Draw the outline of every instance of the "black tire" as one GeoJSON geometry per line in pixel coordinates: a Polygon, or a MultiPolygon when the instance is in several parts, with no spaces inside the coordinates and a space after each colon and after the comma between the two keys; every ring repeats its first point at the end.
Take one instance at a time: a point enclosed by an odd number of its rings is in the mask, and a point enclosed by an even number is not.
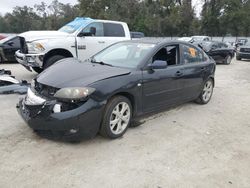
{"type": "Polygon", "coordinates": [[[230,65],[232,60],[232,56],[230,55],[228,55],[225,59],[225,63],[226,65],[230,65]]]}
{"type": "Polygon", "coordinates": [[[238,56],[236,56],[236,60],[240,60],[242,59],[238,56]]]}
{"type": "Polygon", "coordinates": [[[32,67],[33,70],[39,74],[40,73],[44,70],[43,69],[38,67],[32,67]]]}
{"type": "Polygon", "coordinates": [[[45,70],[46,69],[58,61],[65,58],[65,56],[59,55],[55,55],[50,57],[45,61],[47,62],[44,62],[43,69],[45,70]]]}
{"type": "Polygon", "coordinates": [[[208,103],[211,99],[213,94],[214,83],[212,79],[208,79],[205,83],[201,92],[199,96],[195,101],[196,103],[201,104],[203,105],[208,103]],[[208,83],[211,83],[211,92],[208,94],[210,95],[208,99],[203,95],[205,95],[204,91],[205,92],[204,90],[208,83]]]}
{"type": "MultiPolygon", "coordinates": [[[[115,139],[121,137],[125,133],[129,126],[131,122],[132,116],[132,108],[131,103],[126,97],[122,96],[116,96],[112,98],[111,98],[107,104],[105,108],[101,126],[100,130],[100,134],[105,137],[112,138],[110,139],[115,139]],[[130,111],[130,113],[126,112],[129,117],[128,123],[126,123],[126,128],[124,125],[124,130],[123,128],[122,132],[115,134],[114,132],[115,130],[112,131],[111,128],[111,119],[114,114],[113,115],[113,110],[119,105],[125,104],[123,103],[125,103],[127,104],[130,111]]],[[[118,129],[118,125],[119,123],[117,122],[113,129],[116,127],[116,131],[118,129]]],[[[121,118],[120,121],[122,121],[121,118]]],[[[116,118],[115,119],[116,121],[116,118]]]]}

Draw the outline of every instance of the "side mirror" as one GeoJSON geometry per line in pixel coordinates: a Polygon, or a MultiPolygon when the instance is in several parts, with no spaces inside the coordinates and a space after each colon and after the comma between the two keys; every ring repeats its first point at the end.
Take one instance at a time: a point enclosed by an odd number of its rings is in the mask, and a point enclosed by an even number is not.
{"type": "Polygon", "coordinates": [[[148,65],[148,68],[153,69],[163,69],[167,68],[167,62],[165,61],[159,60],[155,60],[152,64],[148,65]]]}

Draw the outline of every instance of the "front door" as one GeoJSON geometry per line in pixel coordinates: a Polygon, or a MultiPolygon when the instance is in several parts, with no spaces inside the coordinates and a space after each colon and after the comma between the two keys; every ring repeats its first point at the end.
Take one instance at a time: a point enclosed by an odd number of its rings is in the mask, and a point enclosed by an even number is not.
{"type": "Polygon", "coordinates": [[[183,83],[183,69],[180,63],[180,56],[179,45],[170,45],[160,49],[153,57],[149,63],[154,63],[155,59],[156,60],[166,61],[168,65],[166,69],[157,69],[153,70],[149,69],[143,71],[143,102],[144,100],[143,108],[144,112],[148,112],[153,111],[158,108],[165,107],[177,103],[180,99],[182,91],[183,83]]]}
{"type": "Polygon", "coordinates": [[[81,33],[83,33],[86,35],[78,35],[77,40],[77,55],[80,60],[84,60],[87,59],[98,52],[105,48],[109,44],[106,44],[106,41],[104,35],[104,30],[103,23],[99,22],[95,22],[90,24],[81,31],[81,33]]]}

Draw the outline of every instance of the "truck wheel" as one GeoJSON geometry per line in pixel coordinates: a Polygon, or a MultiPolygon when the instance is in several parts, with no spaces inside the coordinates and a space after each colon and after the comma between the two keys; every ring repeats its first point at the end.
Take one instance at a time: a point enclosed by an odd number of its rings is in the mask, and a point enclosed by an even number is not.
{"type": "Polygon", "coordinates": [[[32,68],[35,72],[40,73],[44,70],[43,69],[38,67],[32,67],[32,68]]]}
{"type": "Polygon", "coordinates": [[[62,56],[63,55],[55,55],[50,57],[49,57],[44,64],[43,67],[44,71],[46,69],[58,61],[66,57],[62,56]]]}
{"type": "Polygon", "coordinates": [[[242,59],[238,56],[236,56],[236,60],[240,60],[242,59]]]}

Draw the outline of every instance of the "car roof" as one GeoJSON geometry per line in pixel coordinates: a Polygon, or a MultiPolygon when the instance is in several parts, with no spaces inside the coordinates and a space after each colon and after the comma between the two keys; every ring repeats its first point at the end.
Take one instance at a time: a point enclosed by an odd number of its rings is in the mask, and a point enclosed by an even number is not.
{"type": "Polygon", "coordinates": [[[142,38],[144,39],[134,40],[129,40],[118,42],[120,43],[124,42],[129,43],[138,43],[153,44],[158,45],[165,44],[170,43],[168,44],[174,43],[183,44],[192,45],[191,43],[183,41],[177,40],[173,40],[158,38],[142,38]]]}

